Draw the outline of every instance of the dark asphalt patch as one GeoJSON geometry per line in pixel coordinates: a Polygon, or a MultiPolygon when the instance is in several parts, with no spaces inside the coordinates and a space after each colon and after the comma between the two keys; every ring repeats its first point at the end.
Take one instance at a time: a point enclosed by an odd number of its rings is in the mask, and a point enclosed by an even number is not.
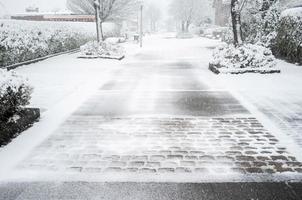
{"type": "Polygon", "coordinates": [[[186,184],[168,183],[97,183],[75,182],[67,182],[65,183],[21,183],[23,184],[9,183],[0,185],[0,199],[7,200],[34,200],[41,199],[46,200],[50,199],[71,200],[69,199],[78,200],[90,199],[107,200],[249,200],[253,199],[264,200],[301,200],[300,192],[302,187],[301,183],[222,183],[204,183],[196,184],[190,183],[186,184]]]}

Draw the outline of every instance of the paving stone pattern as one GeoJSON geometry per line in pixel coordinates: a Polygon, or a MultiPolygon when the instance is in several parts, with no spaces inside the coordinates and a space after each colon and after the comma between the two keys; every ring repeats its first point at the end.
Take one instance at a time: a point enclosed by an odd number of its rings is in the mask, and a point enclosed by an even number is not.
{"type": "Polygon", "coordinates": [[[295,172],[302,173],[302,164],[287,152],[286,148],[279,145],[278,140],[270,133],[254,118],[221,118],[193,117],[179,118],[175,117],[143,118],[136,117],[108,118],[97,116],[90,116],[72,115],[61,127],[58,131],[36,149],[29,158],[22,163],[19,167],[23,169],[29,169],[70,172],[87,173],[125,172],[155,173],[212,173],[216,174],[231,172],[243,174],[258,173],[295,172]]]}

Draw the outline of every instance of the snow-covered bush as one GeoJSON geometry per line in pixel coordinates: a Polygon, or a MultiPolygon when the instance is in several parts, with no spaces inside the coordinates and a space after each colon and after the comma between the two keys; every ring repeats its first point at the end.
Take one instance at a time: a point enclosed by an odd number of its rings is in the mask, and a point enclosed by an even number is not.
{"type": "Polygon", "coordinates": [[[16,73],[12,71],[8,71],[4,69],[0,69],[0,122],[5,123],[9,121],[11,119],[25,106],[29,104],[29,99],[30,101],[32,91],[32,87],[30,87],[26,79],[16,73]]]}
{"type": "Polygon", "coordinates": [[[116,59],[120,58],[124,56],[124,50],[121,46],[107,42],[102,42],[98,43],[97,41],[91,41],[86,44],[82,46],[81,47],[81,57],[84,58],[99,58],[97,57],[104,58],[111,58],[116,59]]]}
{"type": "Polygon", "coordinates": [[[213,60],[210,64],[218,68],[227,69],[250,69],[265,68],[267,69],[275,67],[276,64],[274,56],[272,54],[271,50],[262,46],[255,45],[251,44],[246,44],[236,48],[233,44],[227,45],[221,46],[215,49],[213,55],[213,60]]]}
{"type": "Polygon", "coordinates": [[[261,2],[257,1],[249,1],[247,5],[243,12],[242,21],[242,28],[244,41],[248,43],[257,44],[270,48],[272,48],[274,44],[277,33],[281,11],[283,7],[281,6],[279,2],[276,2],[264,9],[261,2]]]}
{"type": "MultiPolygon", "coordinates": [[[[4,20],[0,20],[0,67],[22,62],[25,61],[30,60],[52,54],[75,49],[95,38],[95,23],[69,22],[38,22],[26,21],[4,20]]],[[[115,28],[110,24],[104,25],[105,36],[113,34],[111,29],[115,28]]]]}
{"type": "Polygon", "coordinates": [[[280,24],[278,29],[278,33],[276,39],[275,47],[274,48],[274,52],[276,55],[284,58],[291,62],[296,63],[302,64],[302,9],[301,7],[299,8],[295,8],[289,9],[283,12],[281,16],[280,24]]]}
{"type": "Polygon", "coordinates": [[[227,27],[229,28],[226,28],[223,32],[221,40],[226,43],[228,44],[232,44],[234,40],[234,38],[233,31],[231,27],[227,27]]]}

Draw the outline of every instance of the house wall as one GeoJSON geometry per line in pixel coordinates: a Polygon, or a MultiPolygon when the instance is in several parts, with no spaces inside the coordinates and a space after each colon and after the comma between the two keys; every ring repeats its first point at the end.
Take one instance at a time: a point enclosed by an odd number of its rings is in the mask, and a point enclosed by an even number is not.
{"type": "Polygon", "coordinates": [[[11,16],[11,19],[18,20],[38,21],[62,21],[81,22],[93,22],[95,21],[95,17],[92,15],[62,15],[50,14],[42,15],[44,14],[38,15],[40,14],[34,15],[30,15],[21,15],[11,16]]]}

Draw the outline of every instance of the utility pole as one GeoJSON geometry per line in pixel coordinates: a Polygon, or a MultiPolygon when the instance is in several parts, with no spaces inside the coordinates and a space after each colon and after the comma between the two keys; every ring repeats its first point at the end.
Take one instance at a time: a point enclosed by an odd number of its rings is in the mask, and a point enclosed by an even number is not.
{"type": "Polygon", "coordinates": [[[139,35],[140,41],[140,46],[142,49],[143,45],[143,5],[141,5],[140,8],[140,37],[139,35]]]}
{"type": "Polygon", "coordinates": [[[95,10],[96,26],[97,36],[97,40],[99,44],[101,40],[100,31],[100,24],[101,26],[100,21],[100,0],[95,0],[94,2],[95,10]]]}

